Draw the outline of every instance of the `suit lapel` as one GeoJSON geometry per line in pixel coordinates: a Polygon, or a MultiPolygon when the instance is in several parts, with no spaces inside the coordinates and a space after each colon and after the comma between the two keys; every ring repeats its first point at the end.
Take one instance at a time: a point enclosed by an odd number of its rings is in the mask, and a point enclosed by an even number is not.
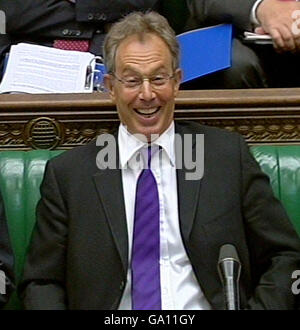
{"type": "MultiPolygon", "coordinates": [[[[117,145],[116,152],[116,161],[117,169],[101,169],[93,176],[97,191],[101,202],[116,245],[121,259],[125,274],[127,274],[128,264],[128,237],[125,204],[123,194],[122,180],[121,171],[118,167],[119,161],[119,151],[117,145]]],[[[117,132],[114,136],[117,142],[117,132]]]]}
{"type": "MultiPolygon", "coordinates": [[[[180,137],[182,144],[182,149],[178,150],[181,148],[181,143],[175,145],[176,155],[177,176],[178,196],[178,201],[179,213],[180,225],[184,241],[188,243],[191,231],[195,217],[195,213],[197,208],[199,197],[199,193],[201,184],[201,180],[187,180],[186,175],[190,172],[186,169],[184,159],[185,152],[183,143],[185,134],[191,134],[191,132],[186,130],[182,127],[180,125],[176,124],[175,132],[179,135],[175,138],[180,137]]],[[[195,134],[193,134],[192,147],[191,151],[195,156],[195,152],[196,144],[194,138],[195,134]]]]}
{"type": "MultiPolygon", "coordinates": [[[[211,210],[206,206],[212,204],[208,201],[210,194],[206,183],[209,175],[212,182],[214,179],[208,172],[206,167],[205,176],[198,180],[186,180],[186,174],[189,172],[184,165],[184,159],[178,159],[179,164],[183,164],[182,168],[177,168],[178,201],[180,226],[184,243],[186,248],[187,253],[195,270],[195,274],[202,289],[206,297],[214,308],[222,308],[222,291],[216,284],[215,280],[212,275],[210,267],[210,246],[207,238],[207,234],[203,225],[215,210],[211,210]],[[192,228],[197,220],[196,233],[193,238],[192,228]]],[[[194,157],[196,148],[202,147],[196,145],[195,135],[195,131],[188,127],[176,124],[176,131],[183,139],[185,134],[193,134],[192,152],[194,157]]],[[[205,157],[205,162],[207,165],[207,158],[210,158],[209,150],[206,150],[205,157]]],[[[176,157],[184,154],[184,152],[176,152],[176,157]]],[[[211,182],[210,188],[213,189],[215,183],[211,182]]]]}

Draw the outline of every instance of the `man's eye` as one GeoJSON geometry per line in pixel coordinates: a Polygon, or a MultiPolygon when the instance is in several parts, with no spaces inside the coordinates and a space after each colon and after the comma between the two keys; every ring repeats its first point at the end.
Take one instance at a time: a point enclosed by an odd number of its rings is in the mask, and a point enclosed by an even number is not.
{"type": "Polygon", "coordinates": [[[124,79],[126,83],[131,84],[138,84],[140,83],[140,79],[136,77],[129,77],[124,79]]]}
{"type": "Polygon", "coordinates": [[[155,76],[151,78],[151,82],[158,85],[161,84],[163,84],[165,81],[166,80],[164,76],[155,76]]]}

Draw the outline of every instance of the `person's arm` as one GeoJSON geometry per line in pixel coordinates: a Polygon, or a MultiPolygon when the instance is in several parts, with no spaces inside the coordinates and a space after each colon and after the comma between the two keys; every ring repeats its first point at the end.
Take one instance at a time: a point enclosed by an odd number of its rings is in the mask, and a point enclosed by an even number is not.
{"type": "Polygon", "coordinates": [[[75,14],[74,5],[65,0],[13,0],[1,0],[0,5],[0,9],[5,13],[6,19],[6,33],[14,33],[26,34],[35,33],[48,28],[54,27],[58,24],[75,20],[75,14]]]}
{"type": "Polygon", "coordinates": [[[251,10],[256,0],[191,0],[187,0],[187,2],[191,17],[191,21],[195,21],[194,25],[203,26],[225,23],[231,23],[235,25],[239,30],[251,30],[250,16],[251,10]]]}
{"type": "Polygon", "coordinates": [[[113,22],[119,19],[129,13],[135,11],[154,10],[158,7],[156,7],[160,1],[158,0],[142,0],[138,1],[134,0],[109,0],[111,1],[103,0],[75,0],[76,12],[76,17],[78,22],[99,22],[108,23],[113,22]]]}
{"type": "Polygon", "coordinates": [[[284,52],[289,51],[296,52],[300,52],[300,30],[295,19],[300,18],[300,2],[294,1],[267,0],[263,0],[258,6],[256,13],[257,18],[261,26],[255,30],[256,32],[262,34],[269,34],[272,38],[275,49],[279,52],[284,52]],[[297,34],[294,33],[293,28],[297,30],[297,34]]]}
{"type": "Polygon", "coordinates": [[[241,138],[241,156],[243,183],[243,208],[245,223],[245,228],[252,273],[252,282],[254,283],[253,296],[248,300],[248,309],[292,309],[296,308],[296,297],[292,292],[292,274],[296,269],[300,269],[300,240],[288,218],[286,213],[279,200],[274,197],[268,178],[261,170],[246,146],[245,142],[241,138]]]}
{"type": "Polygon", "coordinates": [[[66,37],[63,31],[70,30],[75,30],[81,33],[78,35],[72,35],[72,38],[80,37],[81,38],[87,39],[91,38],[95,28],[89,25],[84,24],[84,25],[76,21],[75,5],[67,0],[0,0],[0,9],[5,13],[6,19],[6,31],[7,33],[16,37],[21,36],[27,36],[38,39],[42,37],[49,38],[62,38],[66,37]]]}
{"type": "Polygon", "coordinates": [[[11,293],[14,289],[14,269],[13,271],[14,261],[13,254],[10,242],[7,223],[4,205],[2,197],[0,192],[0,253],[0,273],[1,271],[0,278],[0,309],[7,303],[11,293]]]}
{"type": "Polygon", "coordinates": [[[67,309],[65,282],[65,276],[67,233],[68,228],[67,223],[66,209],[56,177],[50,161],[47,165],[43,182],[41,188],[41,198],[37,207],[37,215],[36,224],[33,233],[29,251],[27,257],[22,281],[19,287],[19,293],[22,299],[25,309],[32,309],[36,310],[47,309],[67,309]]]}

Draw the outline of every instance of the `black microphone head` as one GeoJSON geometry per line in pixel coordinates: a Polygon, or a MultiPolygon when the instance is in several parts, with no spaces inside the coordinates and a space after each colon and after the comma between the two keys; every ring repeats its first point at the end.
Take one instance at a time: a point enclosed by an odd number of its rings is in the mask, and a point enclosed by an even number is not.
{"type": "Polygon", "coordinates": [[[219,258],[218,262],[220,263],[222,261],[226,259],[229,259],[237,261],[239,264],[240,262],[236,248],[232,245],[230,244],[226,244],[222,246],[220,250],[219,258]]]}
{"type": "Polygon", "coordinates": [[[224,295],[225,309],[230,310],[239,310],[239,281],[241,266],[236,248],[230,244],[224,244],[220,249],[218,264],[218,271],[223,287],[224,295]]]}

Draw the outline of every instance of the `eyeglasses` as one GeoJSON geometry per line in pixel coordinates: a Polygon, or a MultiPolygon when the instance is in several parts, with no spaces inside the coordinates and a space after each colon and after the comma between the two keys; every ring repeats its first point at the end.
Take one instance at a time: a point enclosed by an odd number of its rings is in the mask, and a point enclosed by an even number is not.
{"type": "Polygon", "coordinates": [[[153,89],[160,89],[164,88],[169,81],[170,79],[174,78],[175,74],[171,75],[165,74],[157,74],[146,78],[139,75],[133,75],[122,78],[117,77],[115,73],[111,73],[111,75],[115,77],[114,78],[120,82],[127,88],[132,90],[137,89],[141,87],[144,81],[148,81],[153,89]]]}

